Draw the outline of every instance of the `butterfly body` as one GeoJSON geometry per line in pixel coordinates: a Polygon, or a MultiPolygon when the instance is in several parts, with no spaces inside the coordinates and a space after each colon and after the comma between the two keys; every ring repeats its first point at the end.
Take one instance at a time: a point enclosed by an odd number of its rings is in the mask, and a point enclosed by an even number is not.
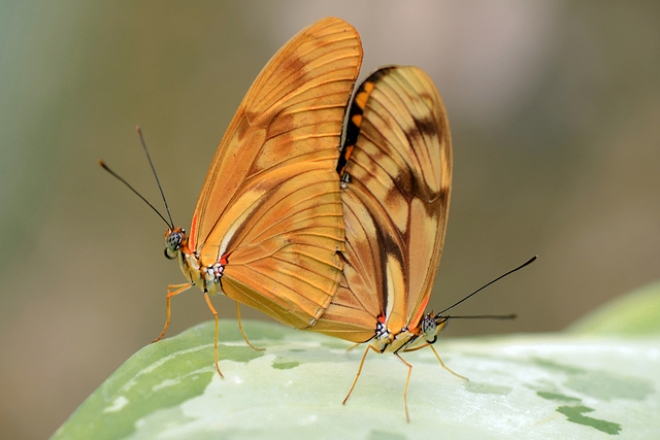
{"type": "Polygon", "coordinates": [[[190,249],[189,244],[190,240],[186,232],[182,228],[176,227],[165,231],[165,255],[168,259],[177,260],[182,272],[190,282],[190,287],[198,285],[202,291],[210,295],[214,295],[221,292],[220,280],[224,271],[224,266],[227,262],[221,258],[217,263],[209,266],[204,266],[201,261],[198,254],[190,249]]]}

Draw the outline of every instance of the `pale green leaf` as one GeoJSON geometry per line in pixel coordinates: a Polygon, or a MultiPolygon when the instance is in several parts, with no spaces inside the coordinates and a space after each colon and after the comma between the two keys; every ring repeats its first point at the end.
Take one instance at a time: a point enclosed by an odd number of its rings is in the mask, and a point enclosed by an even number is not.
{"type": "MultiPolygon", "coordinates": [[[[513,438],[536,439],[559,438],[654,438],[660,431],[660,338],[656,327],[645,325],[645,336],[632,338],[629,331],[621,331],[627,337],[611,336],[617,330],[590,325],[589,332],[473,339],[439,340],[435,347],[451,369],[471,379],[467,383],[443,370],[429,349],[403,355],[413,366],[408,395],[411,423],[405,421],[402,395],[406,378],[406,368],[394,355],[370,353],[354,392],[346,405],[341,404],[357,371],[363,348],[347,352],[348,343],[312,333],[292,330],[278,325],[255,322],[243,323],[252,342],[268,349],[260,353],[249,348],[238,333],[235,321],[221,321],[220,364],[226,379],[220,379],[213,366],[213,323],[205,323],[138,351],[87,399],[53,437],[57,439],[153,438],[174,439],[312,438],[383,439],[456,438],[513,438]]],[[[601,315],[601,321],[612,323],[626,307],[612,307],[611,316],[601,315]]],[[[623,323],[635,321],[635,313],[627,311],[623,323]]],[[[653,303],[658,297],[651,295],[645,299],[653,303]]]]}

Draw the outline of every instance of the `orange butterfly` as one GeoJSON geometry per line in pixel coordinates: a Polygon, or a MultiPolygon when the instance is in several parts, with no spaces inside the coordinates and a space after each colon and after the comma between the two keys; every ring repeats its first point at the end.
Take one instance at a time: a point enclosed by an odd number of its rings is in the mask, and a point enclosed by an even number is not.
{"type": "MultiPolygon", "coordinates": [[[[400,354],[429,346],[442,366],[457,377],[468,380],[447,368],[432,345],[450,317],[442,314],[498,280],[534,261],[535,257],[519,267],[502,275],[438,314],[423,312],[429,300],[440,259],[445,235],[449,206],[452,171],[451,135],[445,108],[436,87],[426,73],[417,67],[392,66],[380,69],[367,78],[359,87],[351,106],[344,145],[337,169],[342,181],[342,200],[346,230],[346,249],[342,254],[344,261],[344,278],[336,295],[323,315],[311,330],[358,343],[368,342],[355,379],[344,402],[348,399],[356,384],[369,351],[394,353],[408,368],[403,396],[406,416],[408,422],[407,393],[412,367],[400,354]]],[[[510,319],[515,315],[499,316],[488,315],[481,318],[510,319]]]]}
{"type": "Polygon", "coordinates": [[[444,240],[449,206],[452,169],[451,135],[444,105],[432,81],[421,69],[414,67],[386,67],[375,72],[361,84],[351,107],[345,143],[338,168],[343,184],[341,196],[346,227],[346,249],[343,253],[345,276],[338,292],[324,314],[311,330],[359,343],[369,342],[349,395],[353,390],[368,350],[392,352],[408,366],[404,403],[412,367],[398,353],[421,348],[434,342],[437,334],[446,324],[446,317],[423,313],[428,302],[439,263],[444,240]]]}
{"type": "Polygon", "coordinates": [[[158,339],[163,337],[170,323],[170,299],[196,284],[201,289],[216,320],[215,353],[218,372],[218,316],[208,297],[221,292],[236,302],[240,328],[239,303],[246,304],[296,328],[306,328],[314,324],[323,313],[336,293],[342,277],[342,263],[337,251],[344,251],[344,227],[339,182],[335,169],[339,155],[342,127],[349,99],[361,66],[362,50],[359,36],[353,27],[338,18],[325,18],[298,33],[276,53],[256,79],[240,105],[216,152],[197,203],[189,233],[178,227],[169,227],[165,234],[166,257],[176,259],[189,282],[168,287],[166,325],[158,339]]]}

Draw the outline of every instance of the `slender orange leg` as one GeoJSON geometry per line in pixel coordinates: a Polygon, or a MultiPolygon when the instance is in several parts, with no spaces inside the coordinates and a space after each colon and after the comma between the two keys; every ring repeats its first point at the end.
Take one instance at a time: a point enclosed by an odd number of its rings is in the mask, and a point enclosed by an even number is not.
{"type": "Polygon", "coordinates": [[[368,345],[361,360],[358,371],[350,389],[348,393],[342,403],[342,404],[346,404],[346,403],[352,392],[357,382],[360,375],[367,355],[370,349],[375,351],[378,353],[377,349],[370,345],[368,345]]]}
{"type": "Polygon", "coordinates": [[[263,351],[266,349],[264,348],[259,348],[255,346],[248,340],[247,336],[243,330],[239,303],[237,301],[235,302],[236,306],[236,310],[239,329],[246,343],[253,349],[257,351],[263,351]]]}
{"type": "Polygon", "coordinates": [[[461,375],[456,373],[452,370],[446,366],[435,349],[434,349],[433,345],[429,343],[424,344],[413,348],[407,348],[402,351],[407,352],[411,352],[419,350],[428,346],[431,348],[442,367],[453,375],[465,381],[469,381],[469,379],[461,375]]]}
{"type": "Polygon", "coordinates": [[[469,379],[461,375],[456,373],[446,366],[433,346],[429,344],[429,346],[432,350],[442,367],[453,375],[463,380],[468,381],[469,381],[469,379]]]}
{"type": "Polygon", "coordinates": [[[362,344],[360,343],[356,343],[352,345],[346,349],[346,351],[350,351],[354,349],[360,345],[362,344]]]}
{"type": "Polygon", "coordinates": [[[412,370],[412,365],[405,361],[397,352],[393,353],[408,367],[407,379],[405,384],[403,396],[405,413],[407,422],[410,423],[408,408],[407,401],[407,394],[409,383],[410,378],[412,370]]]}
{"type": "Polygon", "coordinates": [[[163,338],[170,324],[171,318],[171,298],[187,290],[194,285],[191,283],[183,283],[185,284],[169,285],[168,288],[168,293],[166,299],[166,322],[163,330],[159,336],[151,342],[153,343],[157,342],[163,338]]]}
{"type": "Polygon", "coordinates": [[[213,314],[215,319],[215,330],[214,345],[215,365],[218,372],[221,378],[225,378],[224,377],[220,370],[219,365],[218,343],[219,335],[219,321],[218,314],[211,302],[207,291],[204,295],[207,305],[213,314]]]}

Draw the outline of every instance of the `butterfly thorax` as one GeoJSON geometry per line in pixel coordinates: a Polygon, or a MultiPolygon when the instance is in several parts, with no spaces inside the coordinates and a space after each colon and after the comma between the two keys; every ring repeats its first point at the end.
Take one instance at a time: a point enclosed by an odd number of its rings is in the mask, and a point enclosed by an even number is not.
{"type": "Polygon", "coordinates": [[[410,350],[429,344],[435,343],[438,333],[444,329],[449,317],[436,315],[432,312],[426,315],[418,325],[414,327],[405,327],[395,330],[388,327],[387,322],[383,315],[379,318],[374,339],[371,341],[371,345],[380,352],[396,352],[410,350]]]}
{"type": "Polygon", "coordinates": [[[380,352],[396,352],[406,347],[414,340],[418,337],[419,331],[415,329],[411,330],[407,327],[397,328],[392,327],[391,323],[384,314],[379,316],[375,336],[371,341],[371,345],[380,352]]]}
{"type": "Polygon", "coordinates": [[[224,261],[220,261],[212,266],[206,266],[202,265],[201,260],[197,252],[189,248],[189,235],[181,228],[177,227],[166,230],[165,235],[165,256],[169,259],[178,261],[181,270],[186,278],[194,285],[198,285],[203,292],[207,292],[212,295],[221,292],[220,280],[224,271],[224,261]]]}

